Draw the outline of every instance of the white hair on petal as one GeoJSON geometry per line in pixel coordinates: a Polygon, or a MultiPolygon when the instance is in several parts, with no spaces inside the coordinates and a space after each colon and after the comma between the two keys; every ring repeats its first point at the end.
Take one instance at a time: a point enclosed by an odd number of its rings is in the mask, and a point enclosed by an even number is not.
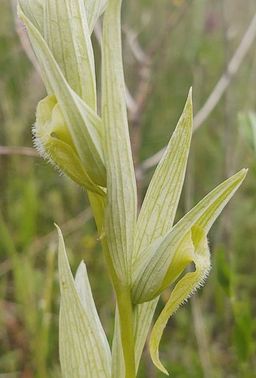
{"type": "Polygon", "coordinates": [[[58,172],[60,176],[64,175],[63,171],[60,168],[52,158],[49,152],[47,151],[46,150],[43,143],[41,139],[37,134],[36,123],[35,123],[32,128],[32,136],[33,144],[36,149],[41,157],[48,163],[52,165],[57,172],[58,172]]]}

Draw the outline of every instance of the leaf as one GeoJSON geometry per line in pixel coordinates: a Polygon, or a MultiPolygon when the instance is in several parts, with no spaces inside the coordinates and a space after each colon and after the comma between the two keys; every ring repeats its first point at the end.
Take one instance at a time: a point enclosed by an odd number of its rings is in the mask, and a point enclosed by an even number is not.
{"type": "MultiPolygon", "coordinates": [[[[38,30],[43,34],[44,26],[44,6],[45,0],[18,0],[25,14],[38,30]]],[[[84,4],[86,8],[86,12],[87,20],[88,25],[90,34],[91,34],[94,28],[97,21],[102,14],[105,9],[108,0],[83,0],[84,4]]],[[[73,4],[76,1],[72,0],[73,4]]],[[[62,0],[62,4],[64,1],[62,0]]]]}
{"type": "Polygon", "coordinates": [[[134,170],[131,151],[126,110],[125,95],[125,89],[121,51],[120,5],[122,1],[110,0],[104,16],[103,24],[102,77],[103,88],[102,109],[104,129],[104,134],[105,160],[107,172],[107,181],[108,185],[106,219],[106,233],[108,240],[112,261],[117,274],[122,282],[129,285],[131,281],[131,276],[133,245],[137,208],[137,195],[134,170]]]}
{"type": "Polygon", "coordinates": [[[172,227],[179,201],[184,180],[192,133],[193,125],[192,94],[192,90],[190,90],[183,112],[179,120],[176,128],[161,160],[156,169],[149,186],[138,218],[135,247],[134,265],[136,265],[136,259],[144,260],[147,251],[147,247],[156,239],[164,235],[172,227]]]}
{"type": "Polygon", "coordinates": [[[192,228],[192,232],[190,233],[191,243],[193,243],[195,248],[194,251],[193,261],[195,265],[195,271],[187,273],[175,286],[166,305],[157,320],[153,328],[150,338],[150,353],[153,362],[159,370],[168,375],[168,373],[160,361],[159,356],[159,346],[163,332],[169,318],[178,308],[185,301],[191,296],[196,289],[202,285],[208,274],[210,267],[210,255],[206,237],[206,235],[203,230],[197,227],[198,228],[192,228]],[[192,235],[194,231],[196,235],[192,235]]]}
{"type": "Polygon", "coordinates": [[[26,16],[41,33],[43,33],[44,19],[44,6],[45,0],[19,0],[19,3],[23,11],[26,16]]]}
{"type": "Polygon", "coordinates": [[[87,11],[87,16],[90,33],[92,33],[93,30],[96,23],[98,19],[102,14],[106,7],[107,3],[108,0],[84,0],[87,11]]]}
{"type": "Polygon", "coordinates": [[[85,265],[82,263],[79,268],[76,277],[76,284],[74,280],[69,265],[65,249],[63,237],[60,229],[56,226],[58,231],[59,239],[59,276],[61,295],[59,333],[59,337],[60,359],[63,377],[68,378],[72,377],[81,378],[87,377],[90,378],[111,378],[111,356],[109,346],[103,329],[101,325],[93,299],[85,265]]]}
{"type": "MultiPolygon", "coordinates": [[[[89,281],[86,267],[85,263],[82,261],[79,266],[76,273],[75,278],[75,285],[82,304],[85,309],[91,308],[91,321],[96,323],[98,329],[100,330],[99,335],[102,341],[102,344],[104,344],[104,348],[107,352],[107,359],[109,360],[111,359],[110,354],[110,350],[108,342],[104,331],[101,324],[94,302],[89,281]]],[[[110,365],[110,361],[108,361],[108,365],[110,365]]]]}
{"type": "Polygon", "coordinates": [[[85,5],[83,0],[45,0],[45,7],[44,37],[54,57],[71,88],[94,110],[96,110],[96,84],[95,73],[94,56],[87,21],[85,5]]]}
{"type": "Polygon", "coordinates": [[[141,357],[145,344],[155,311],[159,299],[158,297],[146,303],[136,305],[134,312],[134,324],[135,346],[135,356],[136,370],[138,370],[141,357]]]}
{"type": "Polygon", "coordinates": [[[140,270],[137,275],[133,288],[133,299],[134,303],[140,303],[151,300],[162,292],[173,280],[177,273],[184,269],[183,262],[184,256],[182,255],[184,251],[182,247],[182,242],[192,227],[196,226],[204,230],[206,236],[214,222],[225,206],[232,197],[243,181],[248,170],[243,169],[225,181],[213,190],[188,213],[160,240],[154,242],[148,252],[150,256],[144,266],[141,265],[140,270]]]}
{"type": "Polygon", "coordinates": [[[116,378],[123,377],[125,372],[125,367],[122,348],[122,344],[120,332],[120,325],[118,309],[117,306],[115,312],[115,316],[114,335],[112,345],[112,378],[116,378]]]}
{"type": "Polygon", "coordinates": [[[57,99],[63,113],[64,118],[66,122],[73,141],[79,156],[86,170],[93,181],[100,186],[106,186],[106,176],[101,143],[101,120],[91,108],[87,106],[75,92],[71,89],[60,70],[45,41],[38,31],[24,14],[19,7],[19,15],[28,29],[29,35],[43,73],[52,89],[57,99]]]}
{"type": "MultiPolygon", "coordinates": [[[[148,246],[155,240],[162,236],[172,227],[181,192],[184,179],[190,145],[193,123],[192,96],[192,90],[190,90],[183,112],[179,120],[175,130],[169,142],[166,150],[153,176],[148,189],[138,218],[135,243],[134,268],[137,264],[144,263],[148,253],[148,246]]],[[[158,297],[152,301],[146,303],[140,304],[135,307],[135,348],[136,362],[138,366],[145,342],[158,300],[158,297]]]]}

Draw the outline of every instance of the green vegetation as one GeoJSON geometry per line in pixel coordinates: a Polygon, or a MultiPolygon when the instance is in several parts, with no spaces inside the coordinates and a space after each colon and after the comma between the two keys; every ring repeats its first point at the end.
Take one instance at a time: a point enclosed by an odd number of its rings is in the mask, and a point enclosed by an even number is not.
{"type": "MultiPolygon", "coordinates": [[[[174,316],[168,324],[161,345],[161,361],[174,377],[255,377],[255,305],[253,299],[256,291],[253,264],[255,252],[255,151],[254,130],[255,92],[254,57],[252,49],[218,105],[192,139],[192,149],[185,184],[176,219],[180,219],[191,208],[216,184],[246,165],[251,170],[245,184],[209,235],[213,268],[206,287],[174,316]]],[[[29,150],[26,155],[13,155],[14,149],[4,152],[0,162],[1,187],[0,242],[0,373],[7,376],[40,377],[59,377],[58,344],[58,329],[59,295],[56,252],[56,234],[53,230],[53,222],[59,224],[64,234],[71,266],[76,270],[81,260],[85,261],[98,311],[109,341],[113,336],[114,300],[110,301],[111,286],[107,276],[99,238],[104,244],[105,233],[98,238],[85,192],[64,176],[60,176],[48,165],[29,150]]],[[[124,50],[127,84],[139,105],[137,109],[130,109],[130,130],[135,163],[138,167],[140,162],[168,143],[184,102],[184,95],[192,82],[197,111],[223,72],[255,10],[254,1],[247,1],[241,11],[236,10],[239,4],[209,1],[185,1],[157,2],[151,1],[124,3],[124,50]],[[138,30],[145,57],[135,42],[133,30],[138,30]],[[159,24],[155,22],[155,14],[162,20],[159,24]],[[129,40],[134,39],[132,52],[129,40]],[[159,25],[163,25],[163,35],[159,29],[159,25]]],[[[14,28],[14,14],[8,1],[2,1],[1,6],[0,65],[1,75],[0,88],[1,146],[31,146],[31,125],[34,121],[36,105],[45,95],[38,73],[27,59],[14,28]]],[[[67,167],[65,173],[81,185],[102,197],[101,188],[105,183],[101,156],[96,144],[94,158],[99,169],[88,174],[89,164],[84,172],[77,164],[77,153],[63,133],[62,149],[75,159],[62,165],[51,152],[52,141],[47,139],[48,156],[56,161],[59,168],[67,167]],[[73,161],[77,171],[72,178],[73,161]]],[[[130,309],[126,302],[140,303],[157,295],[173,280],[175,273],[169,269],[162,284],[157,286],[157,279],[141,262],[138,256],[138,281],[132,293],[121,288],[119,303],[121,310],[123,301],[128,321],[130,309]],[[149,274],[149,292],[143,292],[143,274],[149,274]]],[[[205,242],[205,223],[193,224],[192,233],[182,242],[207,250],[205,242]]],[[[130,278],[126,259],[118,266],[120,260],[111,255],[114,268],[118,274],[117,297],[121,280],[127,288],[130,278]]],[[[157,373],[145,351],[138,377],[160,377],[162,373],[157,373]]],[[[138,200],[144,196],[151,174],[139,171],[138,200]]],[[[165,289],[157,313],[167,302],[168,316],[175,310],[168,301],[176,292],[165,289]]],[[[154,346],[161,331],[153,332],[150,349],[156,363],[160,366],[154,346]]],[[[75,146],[82,162],[88,162],[85,149],[75,140],[75,146]]],[[[94,94],[85,99],[83,92],[79,93],[91,107],[96,106],[94,94]]],[[[97,68],[100,60],[97,41],[93,38],[97,68]]],[[[200,263],[193,259],[197,271],[183,276],[180,282],[200,270],[200,263]]],[[[63,126],[62,115],[57,108],[55,114],[58,125],[63,126]]],[[[84,266],[80,265],[77,279],[85,276],[84,266]]],[[[67,277],[64,258],[60,273],[67,277]]],[[[115,152],[109,139],[109,156],[115,152]]],[[[119,250],[112,237],[112,251],[119,250]]],[[[133,351],[127,349],[127,365],[133,351]]],[[[235,186],[242,177],[242,173],[235,177],[235,186]]],[[[89,199],[95,210],[95,201],[91,195],[89,199]]],[[[111,173],[111,159],[106,170],[111,173]]],[[[22,36],[24,46],[24,31],[19,29],[22,36]]],[[[97,93],[93,84],[91,93],[97,93]]],[[[130,377],[134,369],[131,362],[130,377]]],[[[98,229],[102,221],[98,217],[98,229]]],[[[68,307],[68,303],[64,301],[62,305],[68,307]]],[[[161,222],[168,222],[164,216],[161,222]]],[[[181,268],[178,261],[177,272],[181,268]]]]}

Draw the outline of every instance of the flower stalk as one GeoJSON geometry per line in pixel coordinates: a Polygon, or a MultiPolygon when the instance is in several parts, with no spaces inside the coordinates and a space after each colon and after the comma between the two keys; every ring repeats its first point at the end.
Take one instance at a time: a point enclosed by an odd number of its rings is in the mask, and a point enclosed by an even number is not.
{"type": "Polygon", "coordinates": [[[39,103],[34,131],[35,143],[44,157],[86,191],[93,213],[101,242],[107,270],[116,298],[115,328],[111,348],[99,318],[92,294],[85,264],[81,263],[74,278],[70,269],[62,235],[59,227],[59,277],[61,293],[59,332],[61,370],[63,378],[136,378],[141,356],[160,295],[168,286],[173,285],[173,289],[164,308],[156,320],[150,335],[150,352],[153,363],[162,373],[169,374],[159,359],[159,346],[163,332],[169,318],[204,282],[210,270],[210,254],[207,238],[211,226],[242,183],[247,171],[243,169],[216,187],[177,223],[173,225],[184,181],[193,127],[192,89],[190,90],[184,109],[166,150],[151,180],[140,211],[137,216],[137,190],[130,142],[125,95],[125,84],[122,57],[121,30],[121,0],[18,0],[18,13],[26,27],[40,66],[48,96],[39,103]],[[103,15],[101,113],[97,108],[96,77],[91,34],[101,15],[103,15]],[[192,263],[194,267],[193,273],[188,269],[192,263]]]}

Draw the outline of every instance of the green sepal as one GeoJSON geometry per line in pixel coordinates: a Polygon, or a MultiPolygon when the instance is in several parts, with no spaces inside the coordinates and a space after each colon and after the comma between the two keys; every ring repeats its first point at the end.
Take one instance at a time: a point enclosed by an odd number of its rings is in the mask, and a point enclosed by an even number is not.
{"type": "Polygon", "coordinates": [[[67,81],[71,87],[86,103],[90,107],[96,111],[96,84],[95,73],[94,56],[87,21],[85,5],[83,0],[45,0],[44,29],[44,38],[61,70],[67,81]]]}
{"type": "MultiPolygon", "coordinates": [[[[22,7],[25,14],[39,31],[43,34],[44,26],[44,10],[45,0],[19,0],[19,2],[22,7]]],[[[106,7],[107,0],[83,0],[86,8],[86,13],[89,30],[90,34],[91,34],[94,28],[97,21],[102,14],[106,7]]]]}
{"type": "MultiPolygon", "coordinates": [[[[165,235],[172,226],[176,212],[184,180],[192,133],[193,123],[192,88],[189,92],[187,100],[180,118],[161,160],[157,167],[149,186],[139,215],[136,229],[135,248],[133,259],[133,270],[135,273],[137,264],[144,263],[148,253],[148,247],[156,240],[160,237],[165,235]]],[[[158,302],[158,297],[149,302],[136,305],[134,311],[135,344],[136,356],[136,366],[138,366],[155,310],[158,302]]]]}
{"type": "Polygon", "coordinates": [[[55,96],[48,96],[40,101],[37,108],[36,118],[36,122],[33,128],[34,140],[35,145],[43,158],[49,161],[61,171],[65,173],[69,177],[78,184],[86,189],[104,196],[105,194],[104,190],[93,182],[83,167],[78,155],[70,134],[55,96]]]}
{"type": "Polygon", "coordinates": [[[168,371],[163,366],[159,358],[159,346],[164,329],[170,317],[196,290],[198,288],[203,285],[210,269],[210,255],[206,235],[203,229],[196,227],[192,227],[192,229],[188,236],[188,242],[193,249],[192,256],[192,260],[195,266],[195,270],[184,275],[177,283],[172,291],[169,299],[157,320],[152,330],[149,347],[150,347],[150,354],[153,362],[159,370],[168,375],[168,371]]]}
{"type": "MultiPolygon", "coordinates": [[[[150,300],[156,297],[167,287],[171,284],[176,277],[184,268],[184,239],[194,226],[202,228],[206,235],[214,222],[220,213],[232,197],[243,181],[248,170],[244,169],[225,181],[213,190],[188,213],[163,237],[154,242],[148,249],[148,254],[147,259],[144,263],[137,267],[136,277],[133,288],[133,299],[134,303],[142,303],[150,300]]],[[[186,255],[189,250],[185,247],[186,255]]]]}
{"type": "Polygon", "coordinates": [[[18,11],[20,17],[26,26],[39,63],[42,70],[43,77],[46,78],[46,85],[51,87],[53,93],[56,97],[61,108],[64,118],[81,161],[84,167],[93,181],[98,185],[102,186],[106,186],[106,173],[103,156],[102,139],[102,129],[101,120],[97,115],[72,89],[67,82],[46,43],[42,36],[39,32],[25,15],[19,6],[18,11]]]}
{"type": "Polygon", "coordinates": [[[81,262],[76,277],[76,281],[74,281],[69,265],[62,234],[59,228],[56,226],[58,231],[59,239],[59,256],[58,260],[59,270],[59,278],[61,295],[59,329],[59,348],[61,367],[63,378],[82,378],[86,377],[91,378],[111,378],[111,355],[108,342],[97,313],[92,294],[86,270],[85,264],[81,262]]]}
{"type": "Polygon", "coordinates": [[[185,176],[186,169],[192,135],[193,123],[192,89],[190,89],[187,100],[182,113],[164,154],[155,171],[148,188],[138,218],[136,230],[135,249],[133,257],[133,265],[135,266],[145,259],[147,254],[147,247],[154,241],[160,237],[165,235],[168,230],[172,227],[179,201],[185,176]]]}

